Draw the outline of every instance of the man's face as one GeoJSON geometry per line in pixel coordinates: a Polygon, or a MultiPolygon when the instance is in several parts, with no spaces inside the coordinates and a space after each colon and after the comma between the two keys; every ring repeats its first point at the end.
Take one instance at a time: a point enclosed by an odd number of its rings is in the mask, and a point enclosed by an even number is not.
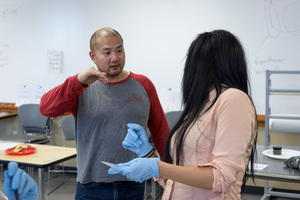
{"type": "Polygon", "coordinates": [[[93,61],[101,72],[106,72],[107,77],[108,79],[113,78],[119,75],[122,71],[124,67],[125,63],[125,54],[122,41],[119,37],[115,36],[110,36],[112,37],[104,38],[98,38],[97,41],[97,45],[95,48],[95,52],[90,52],[90,56],[93,61]]]}

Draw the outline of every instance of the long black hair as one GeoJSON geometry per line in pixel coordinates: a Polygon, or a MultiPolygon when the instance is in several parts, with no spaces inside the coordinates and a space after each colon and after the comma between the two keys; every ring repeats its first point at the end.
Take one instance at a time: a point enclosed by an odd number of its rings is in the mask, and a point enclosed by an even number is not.
{"type": "MultiPolygon", "coordinates": [[[[188,128],[196,122],[196,120],[209,110],[215,103],[225,87],[228,88],[235,88],[240,90],[247,94],[252,102],[250,91],[250,86],[248,76],[246,57],[242,46],[238,39],[232,34],[225,30],[215,30],[215,31],[199,34],[191,44],[188,50],[184,69],[184,73],[182,81],[183,111],[178,121],[174,126],[170,133],[169,137],[166,143],[165,149],[164,162],[173,163],[170,150],[171,140],[176,131],[174,149],[176,157],[176,165],[180,165],[180,162],[183,155],[183,151],[184,139],[188,133],[188,128]],[[209,93],[213,87],[216,91],[216,96],[211,105],[205,111],[204,108],[209,97],[209,93]]],[[[256,147],[257,127],[256,129],[256,134],[249,162],[251,163],[250,172],[253,179],[253,165],[256,153],[256,147]]],[[[248,166],[244,177],[242,191],[248,177],[247,174],[248,166]]]]}

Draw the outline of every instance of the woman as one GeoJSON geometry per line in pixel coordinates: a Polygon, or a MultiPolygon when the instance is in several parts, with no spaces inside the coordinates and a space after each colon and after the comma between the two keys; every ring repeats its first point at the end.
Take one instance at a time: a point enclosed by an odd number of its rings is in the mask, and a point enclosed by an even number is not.
{"type": "MultiPolygon", "coordinates": [[[[185,65],[182,83],[182,89],[184,109],[180,118],[170,133],[166,146],[164,157],[161,162],[158,158],[138,158],[124,164],[120,164],[110,169],[107,173],[120,173],[133,180],[141,182],[152,176],[159,177],[158,181],[165,187],[163,199],[240,199],[241,188],[245,185],[247,168],[250,161],[250,170],[253,176],[253,164],[256,144],[257,128],[256,111],[250,96],[246,59],[242,46],[236,37],[228,31],[222,30],[216,30],[198,35],[189,48],[185,65]]],[[[124,142],[129,146],[133,146],[129,150],[144,148],[145,141],[139,141],[142,130],[135,131],[140,133],[135,138],[129,130],[124,142]]]]}

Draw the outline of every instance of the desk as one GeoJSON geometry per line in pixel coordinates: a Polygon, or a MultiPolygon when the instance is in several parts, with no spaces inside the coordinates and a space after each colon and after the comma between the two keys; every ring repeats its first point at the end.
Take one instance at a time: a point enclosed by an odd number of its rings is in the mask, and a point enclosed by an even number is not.
{"type": "Polygon", "coordinates": [[[0,102],[0,112],[16,113],[17,113],[18,107],[15,106],[16,103],[8,103],[0,102]]]}
{"type": "MultiPolygon", "coordinates": [[[[4,150],[0,150],[0,162],[5,163],[7,163],[11,161],[16,161],[21,166],[33,167],[38,168],[39,184],[39,199],[41,200],[45,200],[45,192],[44,173],[44,169],[56,164],[57,164],[70,159],[75,158],[77,154],[76,152],[76,148],[62,147],[58,146],[46,145],[42,145],[34,144],[34,145],[37,149],[36,153],[28,155],[21,156],[17,156],[7,155],[4,150]]],[[[0,141],[0,142],[5,143],[10,143],[8,142],[0,141]]]]}
{"type": "MultiPolygon", "coordinates": [[[[286,167],[283,160],[270,158],[262,154],[262,152],[266,149],[272,149],[272,146],[265,148],[265,146],[261,145],[257,145],[257,153],[258,163],[260,164],[264,164],[268,165],[267,167],[262,170],[256,171],[254,172],[255,178],[264,179],[265,181],[265,186],[268,180],[273,180],[280,181],[291,182],[295,183],[296,182],[300,183],[300,170],[290,168],[286,167]]],[[[268,190],[267,190],[266,186],[264,195],[262,198],[263,199],[267,198],[269,196],[279,196],[283,197],[298,198],[299,200],[300,194],[287,193],[283,192],[276,192],[272,191],[272,188],[268,190]]],[[[300,152],[300,147],[284,146],[281,147],[284,149],[288,149],[299,150],[300,152]]]]}

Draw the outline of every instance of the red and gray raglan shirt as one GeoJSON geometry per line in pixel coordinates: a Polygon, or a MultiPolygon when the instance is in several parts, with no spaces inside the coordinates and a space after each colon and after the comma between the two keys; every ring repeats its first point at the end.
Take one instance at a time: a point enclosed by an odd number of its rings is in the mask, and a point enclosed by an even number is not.
{"type": "Polygon", "coordinates": [[[104,161],[114,163],[122,163],[127,162],[137,157],[136,154],[123,148],[122,143],[127,133],[127,123],[134,123],[142,125],[145,130],[149,129],[155,147],[159,154],[163,157],[164,146],[170,130],[155,88],[152,82],[144,75],[135,74],[131,72],[125,80],[118,82],[106,84],[99,80],[88,86],[82,86],[77,79],[77,75],[67,78],[65,82],[51,90],[42,97],[40,104],[40,110],[43,115],[50,117],[55,117],[60,116],[66,113],[71,113],[75,116],[76,132],[77,164],[78,175],[77,176],[77,181],[83,184],[93,182],[102,182],[127,181],[126,177],[119,174],[111,175],[107,174],[108,167],[99,161],[104,161]]]}

